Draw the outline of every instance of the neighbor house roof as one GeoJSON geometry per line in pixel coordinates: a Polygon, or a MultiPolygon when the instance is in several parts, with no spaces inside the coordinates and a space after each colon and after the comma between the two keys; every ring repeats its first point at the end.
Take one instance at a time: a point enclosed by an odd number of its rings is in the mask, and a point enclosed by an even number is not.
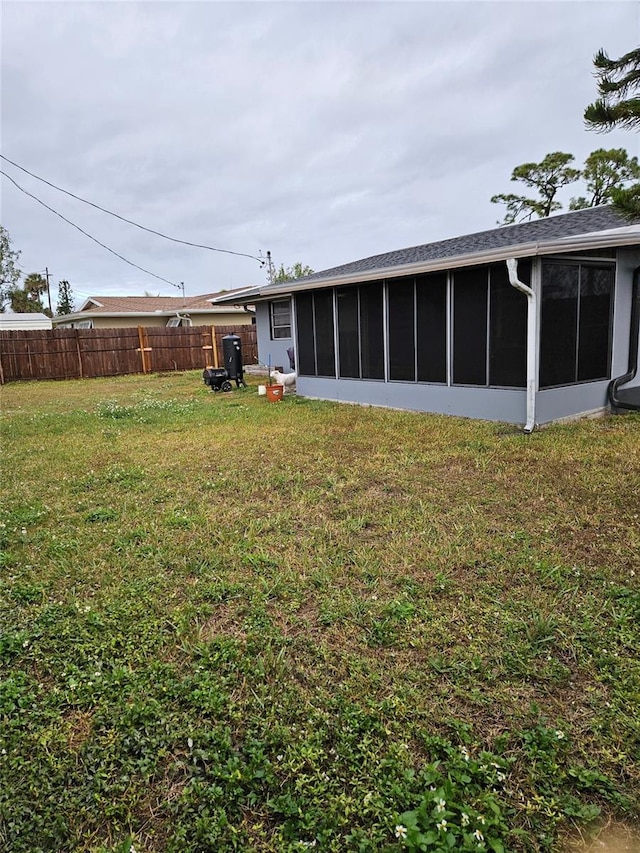
{"type": "Polygon", "coordinates": [[[52,322],[50,317],[40,312],[7,312],[5,313],[0,313],[0,328],[7,330],[19,330],[52,328],[52,322]]]}
{"type": "Polygon", "coordinates": [[[184,298],[180,296],[171,297],[131,296],[96,296],[88,298],[80,308],[81,312],[90,312],[143,313],[166,312],[173,313],[177,310],[181,311],[200,310],[219,312],[223,311],[228,312],[230,308],[222,308],[211,301],[215,298],[221,296],[230,296],[232,292],[223,291],[184,298]]]}
{"type": "MultiPolygon", "coordinates": [[[[640,244],[640,225],[628,223],[609,206],[601,206],[527,222],[500,227],[471,234],[380,254],[331,268],[291,281],[252,289],[238,298],[243,300],[272,297],[310,288],[332,284],[346,284],[354,282],[492,262],[511,257],[522,257],[609,246],[640,244]]],[[[217,304],[225,304],[226,295],[216,298],[217,304]]]]}
{"type": "MultiPolygon", "coordinates": [[[[220,314],[239,313],[246,314],[247,309],[245,301],[239,302],[230,301],[224,305],[214,304],[213,300],[221,296],[231,296],[235,291],[221,291],[189,297],[115,296],[94,296],[86,299],[78,312],[54,318],[56,323],[72,321],[92,317],[119,317],[133,314],[141,317],[158,316],[173,316],[177,314],[220,314]]],[[[247,289],[243,289],[240,293],[244,294],[247,289]]]]}

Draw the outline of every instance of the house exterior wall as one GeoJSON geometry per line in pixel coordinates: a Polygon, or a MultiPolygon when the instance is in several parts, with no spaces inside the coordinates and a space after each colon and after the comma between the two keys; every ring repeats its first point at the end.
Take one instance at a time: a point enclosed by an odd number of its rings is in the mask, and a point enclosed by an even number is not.
{"type": "Polygon", "coordinates": [[[300,376],[297,380],[297,392],[306,397],[334,400],[359,404],[379,406],[498,421],[517,424],[524,423],[526,411],[526,393],[524,389],[500,389],[421,384],[367,380],[334,379],[300,376]]]}
{"type": "MultiPolygon", "coordinates": [[[[614,318],[612,378],[625,374],[628,368],[630,335],[629,334],[634,270],[640,266],[640,248],[636,249],[618,249],[618,258],[616,280],[616,300],[614,318]]],[[[635,380],[623,387],[631,387],[640,386],[640,365],[635,380]]]]}
{"type": "Polygon", "coordinates": [[[256,303],[256,317],[258,352],[258,357],[261,364],[280,368],[285,372],[289,372],[289,359],[287,350],[294,345],[293,337],[271,340],[269,308],[269,303],[265,301],[256,303]]]}
{"type": "MultiPolygon", "coordinates": [[[[524,388],[497,387],[453,384],[449,367],[449,384],[432,384],[425,382],[388,381],[388,366],[386,367],[387,380],[353,379],[322,376],[300,375],[297,382],[298,393],[304,396],[368,405],[375,405],[521,424],[526,420],[526,392],[524,388]]],[[[536,423],[542,425],[553,421],[604,411],[608,405],[607,391],[610,379],[599,379],[540,389],[536,392],[536,423]]],[[[629,337],[633,273],[640,264],[640,248],[622,248],[617,250],[615,282],[612,290],[611,378],[625,373],[628,367],[629,337]]],[[[266,363],[270,355],[272,365],[288,365],[287,348],[294,345],[295,338],[277,341],[271,340],[268,302],[257,305],[257,322],[260,360],[266,363]]],[[[541,276],[542,262],[537,258],[532,269],[532,286],[540,298],[542,291],[541,276]]],[[[292,319],[293,336],[295,336],[295,310],[292,319]]],[[[640,374],[632,384],[640,386],[640,374]]],[[[338,345],[337,330],[335,335],[336,353],[338,345]]],[[[452,332],[449,327],[449,352],[452,332]]],[[[540,313],[537,327],[540,334],[540,313]]],[[[388,338],[388,326],[384,335],[388,338]]]]}

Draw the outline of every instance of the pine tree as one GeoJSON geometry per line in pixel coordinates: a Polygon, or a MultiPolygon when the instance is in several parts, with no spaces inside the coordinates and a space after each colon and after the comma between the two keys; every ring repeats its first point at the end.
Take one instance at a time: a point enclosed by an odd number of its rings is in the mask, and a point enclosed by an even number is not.
{"type": "MultiPolygon", "coordinates": [[[[601,49],[594,58],[600,98],[586,108],[584,116],[588,128],[597,131],[609,131],[616,128],[622,128],[634,130],[640,126],[640,46],[630,51],[618,59],[612,59],[601,49]]],[[[626,219],[635,220],[640,219],[640,183],[636,183],[629,187],[617,187],[612,189],[610,195],[614,206],[626,219]]]]}
{"type": "Polygon", "coordinates": [[[514,168],[511,177],[511,181],[519,181],[538,192],[540,197],[533,199],[513,194],[498,194],[491,198],[491,203],[502,203],[506,205],[507,211],[502,224],[511,224],[522,219],[529,219],[533,216],[546,217],[553,212],[561,209],[561,204],[554,199],[560,188],[577,180],[581,173],[569,165],[575,158],[572,154],[561,152],[554,152],[546,155],[540,163],[526,163],[514,168]]]}
{"type": "Polygon", "coordinates": [[[74,309],[74,304],[71,286],[68,280],[61,280],[58,285],[58,299],[56,309],[56,315],[59,316],[73,313],[74,309]]]}
{"type": "Polygon", "coordinates": [[[610,59],[602,49],[595,55],[594,62],[600,98],[586,108],[584,115],[585,121],[589,129],[600,131],[607,131],[617,128],[633,129],[640,126],[640,46],[616,60],[610,59]]]}

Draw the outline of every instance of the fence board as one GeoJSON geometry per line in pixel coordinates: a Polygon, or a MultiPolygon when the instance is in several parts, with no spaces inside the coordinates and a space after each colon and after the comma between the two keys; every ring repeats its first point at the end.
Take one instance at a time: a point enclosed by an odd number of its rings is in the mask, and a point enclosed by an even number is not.
{"type": "MultiPolygon", "coordinates": [[[[0,331],[0,383],[32,379],[58,379],[102,377],[144,372],[140,343],[142,339],[147,371],[170,371],[202,368],[213,363],[211,326],[190,327],[159,327],[133,328],[29,330],[0,331]]],[[[224,364],[222,338],[225,334],[237,334],[241,339],[244,364],[255,364],[257,360],[257,339],[255,325],[214,327],[219,365],[224,364]]]]}

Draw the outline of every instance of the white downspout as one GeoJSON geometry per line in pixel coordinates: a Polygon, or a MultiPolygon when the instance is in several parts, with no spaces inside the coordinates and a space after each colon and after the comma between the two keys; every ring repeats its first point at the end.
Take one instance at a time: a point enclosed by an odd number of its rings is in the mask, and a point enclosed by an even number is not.
{"type": "Polygon", "coordinates": [[[517,260],[509,257],[506,262],[511,285],[525,294],[528,301],[527,326],[527,386],[526,390],[527,408],[527,419],[523,430],[527,433],[531,433],[535,427],[536,376],[537,318],[537,298],[534,290],[519,280],[517,276],[517,260]]]}

